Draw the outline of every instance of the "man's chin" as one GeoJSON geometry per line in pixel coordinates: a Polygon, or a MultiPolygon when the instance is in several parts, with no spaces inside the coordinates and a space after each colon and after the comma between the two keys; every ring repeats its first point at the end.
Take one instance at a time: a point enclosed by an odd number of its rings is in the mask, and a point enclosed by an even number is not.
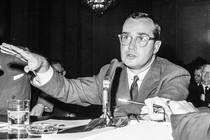
{"type": "Polygon", "coordinates": [[[136,65],[128,64],[130,65],[124,64],[130,69],[136,69],[136,65]]]}
{"type": "Polygon", "coordinates": [[[130,66],[126,65],[130,70],[134,70],[141,69],[135,65],[128,65],[130,66]]]}
{"type": "Polygon", "coordinates": [[[134,60],[127,60],[123,63],[128,67],[130,68],[134,68],[138,65],[137,64],[134,60]]]}

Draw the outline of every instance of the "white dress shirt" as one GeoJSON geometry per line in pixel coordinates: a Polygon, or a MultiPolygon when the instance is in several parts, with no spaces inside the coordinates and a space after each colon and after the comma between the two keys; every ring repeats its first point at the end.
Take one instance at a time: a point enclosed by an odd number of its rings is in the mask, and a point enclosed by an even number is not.
{"type": "Polygon", "coordinates": [[[35,76],[31,82],[35,85],[38,86],[41,86],[45,84],[52,78],[53,74],[53,69],[50,65],[50,68],[48,69],[49,70],[44,73],[38,73],[37,72],[36,77],[35,76]]]}
{"type": "Polygon", "coordinates": [[[203,91],[205,92],[201,94],[201,100],[205,101],[205,93],[206,95],[205,90],[206,86],[208,91],[210,87],[210,85],[203,85],[202,83],[203,91]]]}

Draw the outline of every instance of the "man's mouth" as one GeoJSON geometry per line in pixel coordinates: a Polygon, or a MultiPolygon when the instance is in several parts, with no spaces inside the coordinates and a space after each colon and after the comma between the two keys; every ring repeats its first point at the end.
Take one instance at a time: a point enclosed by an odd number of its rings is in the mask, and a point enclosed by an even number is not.
{"type": "Polygon", "coordinates": [[[132,59],[136,58],[137,56],[133,54],[127,54],[127,58],[132,59]]]}

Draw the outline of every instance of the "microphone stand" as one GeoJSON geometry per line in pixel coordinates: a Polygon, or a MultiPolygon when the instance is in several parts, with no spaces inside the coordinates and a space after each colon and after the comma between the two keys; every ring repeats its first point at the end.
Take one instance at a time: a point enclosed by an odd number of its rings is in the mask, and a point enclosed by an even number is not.
{"type": "Polygon", "coordinates": [[[100,128],[101,128],[105,127],[110,126],[111,117],[110,106],[110,99],[109,101],[110,96],[109,91],[110,93],[110,85],[112,84],[110,84],[112,80],[116,69],[119,65],[118,61],[117,59],[113,59],[111,62],[110,66],[107,72],[103,81],[103,91],[102,95],[103,99],[102,104],[102,110],[103,114],[101,118],[97,118],[89,122],[87,126],[86,125],[85,130],[89,130],[88,131],[93,129],[97,127],[100,128]]]}
{"type": "Polygon", "coordinates": [[[106,125],[108,125],[111,119],[110,116],[111,113],[110,112],[109,97],[110,82],[109,80],[105,79],[103,81],[103,101],[102,105],[103,119],[104,117],[106,121],[106,125]]]}

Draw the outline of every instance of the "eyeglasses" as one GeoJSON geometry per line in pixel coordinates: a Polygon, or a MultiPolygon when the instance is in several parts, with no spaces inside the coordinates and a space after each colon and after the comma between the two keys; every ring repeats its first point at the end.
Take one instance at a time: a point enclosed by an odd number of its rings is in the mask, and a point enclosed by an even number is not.
{"type": "Polygon", "coordinates": [[[64,70],[60,71],[56,71],[57,73],[62,74],[63,74],[64,70]]]}
{"type": "Polygon", "coordinates": [[[122,34],[118,35],[120,42],[122,45],[128,45],[132,42],[133,38],[134,40],[135,45],[139,47],[145,47],[147,44],[149,40],[155,40],[155,39],[154,37],[150,37],[146,34],[142,34],[138,36],[137,36],[134,38],[133,37],[127,34],[122,34]]]}

